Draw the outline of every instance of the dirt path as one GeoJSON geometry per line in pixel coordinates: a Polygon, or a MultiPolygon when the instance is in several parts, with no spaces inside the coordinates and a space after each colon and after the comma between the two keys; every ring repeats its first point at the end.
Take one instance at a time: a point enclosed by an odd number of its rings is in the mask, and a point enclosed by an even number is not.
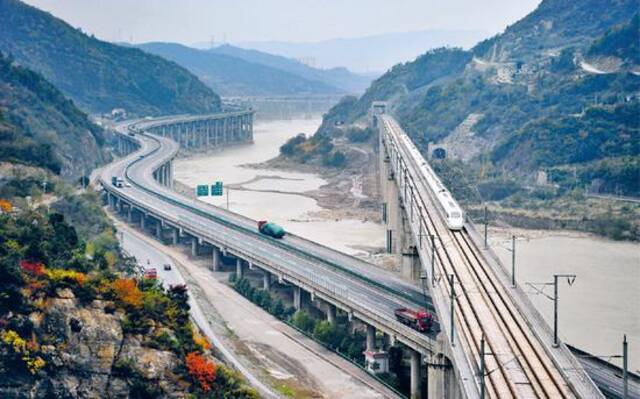
{"type": "Polygon", "coordinates": [[[281,322],[237,293],[225,283],[228,273],[215,273],[208,270],[206,261],[192,259],[185,248],[166,246],[132,228],[125,226],[129,232],[144,240],[150,245],[173,259],[179,267],[193,294],[215,330],[222,333],[225,342],[246,365],[254,370],[283,395],[299,398],[372,398],[395,397],[389,390],[371,378],[362,370],[319,345],[281,322]]]}

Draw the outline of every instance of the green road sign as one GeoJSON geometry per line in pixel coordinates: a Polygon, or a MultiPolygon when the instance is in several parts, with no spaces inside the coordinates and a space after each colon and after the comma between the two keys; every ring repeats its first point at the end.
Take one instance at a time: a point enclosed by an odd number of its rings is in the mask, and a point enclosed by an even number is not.
{"type": "Polygon", "coordinates": [[[196,189],[196,194],[198,197],[203,196],[208,196],[209,194],[209,186],[207,185],[198,185],[196,189]]]}
{"type": "Polygon", "coordinates": [[[211,195],[214,196],[222,196],[223,194],[223,183],[222,181],[218,181],[213,185],[211,187],[211,195]]]}

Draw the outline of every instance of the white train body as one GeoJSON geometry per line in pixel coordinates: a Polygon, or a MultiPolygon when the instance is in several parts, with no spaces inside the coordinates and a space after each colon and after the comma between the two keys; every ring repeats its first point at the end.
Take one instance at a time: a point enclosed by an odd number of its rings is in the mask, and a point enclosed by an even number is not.
{"type": "Polygon", "coordinates": [[[400,139],[409,151],[420,168],[427,183],[437,201],[438,209],[446,221],[447,227],[452,230],[461,230],[464,225],[465,216],[460,206],[443,184],[436,174],[413,143],[406,134],[401,134],[400,139]]]}

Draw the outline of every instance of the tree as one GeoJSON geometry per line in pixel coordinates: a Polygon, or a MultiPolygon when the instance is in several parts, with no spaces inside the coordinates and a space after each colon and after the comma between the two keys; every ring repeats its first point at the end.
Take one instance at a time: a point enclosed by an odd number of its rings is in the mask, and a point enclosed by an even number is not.
{"type": "Polygon", "coordinates": [[[311,332],[314,328],[314,321],[306,311],[302,310],[298,310],[293,316],[291,321],[293,325],[302,330],[306,332],[311,332]]]}
{"type": "Polygon", "coordinates": [[[340,338],[337,333],[337,329],[334,324],[326,320],[321,320],[316,322],[313,332],[313,336],[320,341],[326,344],[332,348],[337,347],[340,338]]]}
{"type": "Polygon", "coordinates": [[[131,279],[124,279],[120,278],[115,280],[111,285],[113,291],[119,301],[126,306],[134,308],[141,308],[143,304],[143,293],[137,288],[135,280],[131,279]]]}
{"type": "Polygon", "coordinates": [[[185,359],[186,368],[189,375],[199,386],[200,389],[204,392],[209,392],[211,389],[211,385],[215,381],[216,375],[216,365],[210,360],[206,358],[197,352],[190,352],[185,359]]]}

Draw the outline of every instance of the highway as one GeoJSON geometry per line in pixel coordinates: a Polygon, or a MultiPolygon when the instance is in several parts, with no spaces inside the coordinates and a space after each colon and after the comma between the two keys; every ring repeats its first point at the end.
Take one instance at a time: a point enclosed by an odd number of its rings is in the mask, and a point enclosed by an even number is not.
{"type": "MultiPolygon", "coordinates": [[[[551,348],[546,340],[540,339],[539,332],[530,324],[538,320],[528,320],[517,297],[511,294],[494,268],[478,248],[467,228],[460,231],[450,230],[441,216],[436,197],[425,177],[425,173],[432,173],[423,158],[415,148],[402,129],[392,117],[382,116],[381,120],[385,131],[384,142],[390,156],[390,164],[394,166],[400,190],[412,194],[405,202],[410,208],[407,212],[417,213],[413,228],[414,234],[436,235],[436,276],[432,294],[442,317],[453,304],[455,332],[454,337],[450,342],[455,343],[454,356],[458,367],[464,369],[463,361],[468,363],[468,369],[478,370],[483,360],[486,372],[483,380],[487,396],[493,398],[509,398],[513,397],[536,398],[603,397],[593,383],[571,355],[569,361],[561,359],[568,350],[551,348]]],[[[450,338],[452,329],[449,322],[444,328],[450,338]]]]}
{"type": "MultiPolygon", "coordinates": [[[[100,180],[103,186],[137,208],[149,211],[169,225],[178,226],[191,234],[202,237],[204,241],[226,249],[262,268],[268,266],[287,281],[300,286],[324,299],[335,300],[339,307],[352,313],[358,318],[381,329],[412,348],[425,354],[429,354],[434,344],[433,337],[418,332],[395,320],[394,310],[400,307],[418,308],[425,305],[425,298],[420,289],[375,266],[296,236],[289,235],[283,240],[276,240],[258,233],[256,222],[235,213],[182,196],[156,182],[152,175],[154,170],[175,156],[179,146],[172,140],[150,135],[136,134],[134,138],[140,142],[139,150],[105,168],[101,173],[100,180]],[[110,184],[112,176],[122,176],[131,187],[116,188],[110,184]]],[[[145,120],[136,125],[136,129],[144,129],[145,120]]],[[[123,134],[129,125],[123,124],[119,128],[123,134]]]]}

